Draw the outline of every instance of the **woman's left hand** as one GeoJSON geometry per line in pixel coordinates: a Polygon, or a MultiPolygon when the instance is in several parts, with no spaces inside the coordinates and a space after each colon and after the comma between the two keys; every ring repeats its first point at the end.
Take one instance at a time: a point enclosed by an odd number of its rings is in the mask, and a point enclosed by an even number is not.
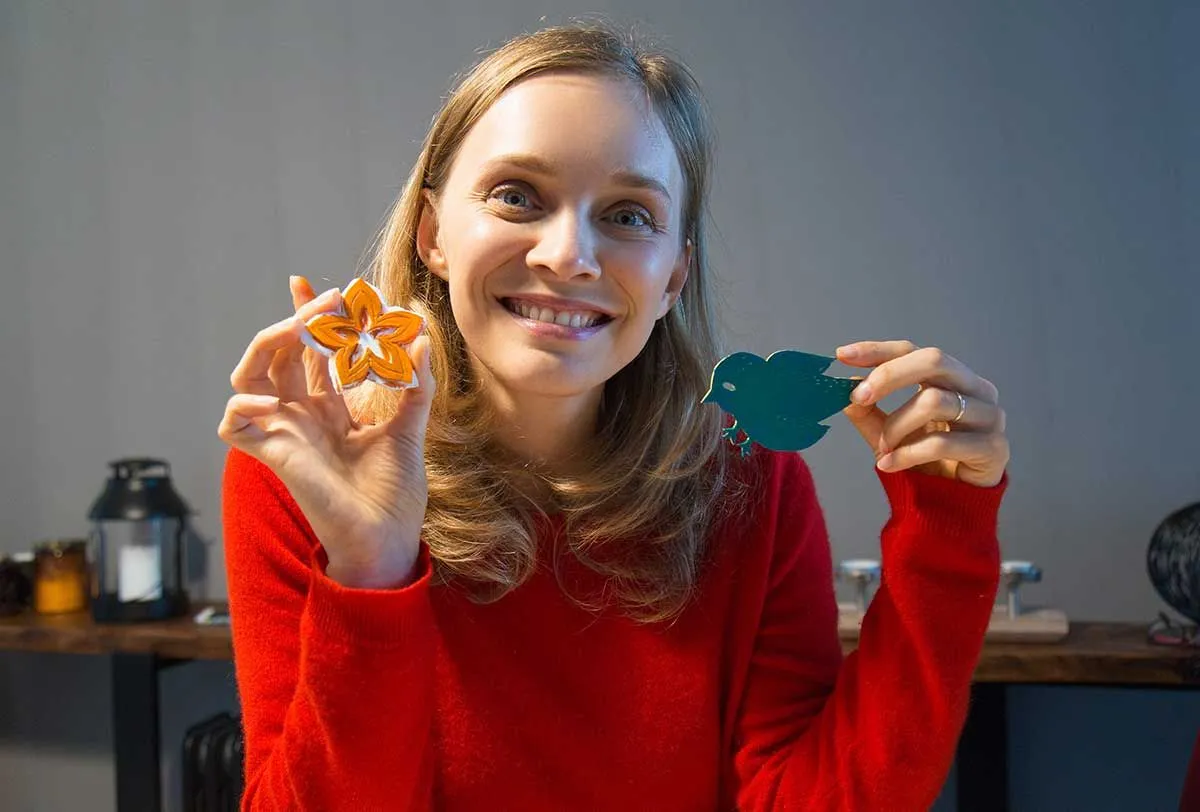
{"type": "Polygon", "coordinates": [[[1006,415],[999,406],[997,387],[939,348],[920,348],[908,341],[857,342],[837,349],[837,359],[854,367],[874,367],[852,393],[852,404],[843,411],[874,450],[880,470],[891,472],[909,469],[959,480],[980,487],[992,487],[1001,480],[1010,457],[1009,443],[1005,435],[1006,415]],[[914,396],[890,414],[875,405],[889,395],[912,385],[920,387],[914,396]]]}

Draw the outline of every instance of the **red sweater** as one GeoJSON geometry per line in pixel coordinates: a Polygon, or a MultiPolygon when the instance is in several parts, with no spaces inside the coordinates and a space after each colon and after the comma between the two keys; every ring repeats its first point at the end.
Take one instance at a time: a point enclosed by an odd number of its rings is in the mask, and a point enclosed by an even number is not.
{"type": "Polygon", "coordinates": [[[230,452],[224,480],[224,526],[235,662],[247,746],[244,810],[655,810],[926,810],[937,796],[950,766],[967,709],[970,683],[998,584],[997,511],[1007,480],[989,490],[917,473],[879,474],[893,513],[882,534],[883,584],[871,605],[857,650],[842,659],[828,537],[811,475],[800,455],[754,450],[764,468],[763,501],[755,516],[729,523],[714,536],[714,558],[701,583],[698,598],[673,625],[641,626],[613,612],[594,617],[570,604],[546,569],[498,602],[479,606],[453,588],[431,586],[428,552],[423,548],[416,583],[398,590],[345,589],[324,575],[318,541],[282,483],[264,466],[241,452],[230,452]]]}

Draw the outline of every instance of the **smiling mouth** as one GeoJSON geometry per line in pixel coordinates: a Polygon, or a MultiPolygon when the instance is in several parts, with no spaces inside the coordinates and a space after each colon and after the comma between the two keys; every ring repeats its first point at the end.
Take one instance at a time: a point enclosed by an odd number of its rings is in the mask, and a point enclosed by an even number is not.
{"type": "Polygon", "coordinates": [[[572,328],[588,328],[602,325],[612,320],[611,317],[597,311],[579,310],[557,310],[532,304],[525,301],[505,298],[500,300],[502,305],[511,313],[530,320],[572,328]]]}

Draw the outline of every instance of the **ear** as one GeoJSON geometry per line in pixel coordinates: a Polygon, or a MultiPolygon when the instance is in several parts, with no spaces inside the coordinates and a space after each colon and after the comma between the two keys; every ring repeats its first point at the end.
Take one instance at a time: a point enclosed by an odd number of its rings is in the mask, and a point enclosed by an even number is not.
{"type": "Polygon", "coordinates": [[[416,245],[419,257],[426,267],[439,278],[446,279],[447,275],[445,256],[440,246],[437,210],[431,190],[425,188],[422,192],[422,207],[417,230],[416,245]]]}
{"type": "Polygon", "coordinates": [[[693,242],[688,239],[671,274],[664,292],[660,307],[656,316],[656,320],[665,316],[676,303],[687,280],[690,271],[693,252],[693,242]]]}

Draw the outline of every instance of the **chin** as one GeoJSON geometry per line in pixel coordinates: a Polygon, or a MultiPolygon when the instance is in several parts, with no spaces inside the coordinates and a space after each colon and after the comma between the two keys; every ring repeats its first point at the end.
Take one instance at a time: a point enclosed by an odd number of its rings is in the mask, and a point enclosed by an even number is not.
{"type": "Polygon", "coordinates": [[[602,388],[616,370],[598,370],[590,365],[566,363],[561,357],[547,356],[529,362],[492,370],[493,375],[506,388],[514,392],[539,396],[568,398],[582,396],[602,388]]]}

